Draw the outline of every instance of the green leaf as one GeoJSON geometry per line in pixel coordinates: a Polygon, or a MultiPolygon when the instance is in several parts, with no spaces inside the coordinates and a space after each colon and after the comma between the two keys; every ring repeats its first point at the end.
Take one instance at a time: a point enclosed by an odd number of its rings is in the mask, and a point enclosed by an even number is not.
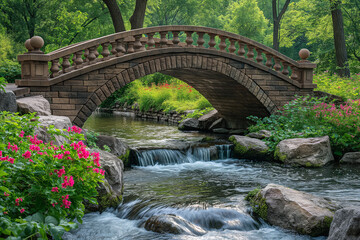
{"type": "Polygon", "coordinates": [[[52,235],[52,237],[56,240],[61,240],[62,238],[63,233],[64,235],[65,229],[61,226],[57,226],[53,227],[50,227],[50,231],[52,235]]]}
{"type": "Polygon", "coordinates": [[[44,223],[44,218],[43,214],[42,214],[38,212],[32,215],[32,221],[34,221],[40,223],[44,223]]]}
{"type": "Polygon", "coordinates": [[[55,217],[51,216],[47,216],[45,219],[45,224],[55,224],[53,225],[58,226],[59,224],[59,222],[55,217]]]}

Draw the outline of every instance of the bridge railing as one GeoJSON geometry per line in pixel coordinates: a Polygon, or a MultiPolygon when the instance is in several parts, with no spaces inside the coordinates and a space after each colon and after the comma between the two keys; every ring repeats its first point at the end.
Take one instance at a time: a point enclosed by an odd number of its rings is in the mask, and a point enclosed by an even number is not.
{"type": "Polygon", "coordinates": [[[211,28],[192,26],[160,26],[133,30],[114,34],[70,45],[47,54],[43,54],[40,50],[44,43],[40,37],[34,37],[26,41],[25,45],[29,52],[18,56],[18,60],[22,63],[22,79],[27,79],[32,81],[33,83],[48,79],[54,78],[97,63],[103,61],[142,51],[149,51],[161,48],[207,48],[213,50],[232,54],[267,67],[276,71],[280,75],[289,77],[293,80],[301,83],[303,87],[312,86],[312,81],[313,69],[316,65],[306,60],[310,53],[307,49],[302,49],[299,53],[302,60],[298,62],[266,46],[245,37],[235,34],[211,28]]]}

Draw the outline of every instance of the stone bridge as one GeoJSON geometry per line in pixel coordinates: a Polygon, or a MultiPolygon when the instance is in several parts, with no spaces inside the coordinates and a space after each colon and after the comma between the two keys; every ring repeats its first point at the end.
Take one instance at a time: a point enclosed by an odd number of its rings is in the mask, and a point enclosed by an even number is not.
{"type": "Polygon", "coordinates": [[[40,50],[44,43],[41,37],[34,37],[26,41],[25,45],[29,52],[18,56],[22,69],[22,79],[16,81],[17,87],[28,87],[31,95],[42,95],[49,100],[53,115],[64,115],[69,117],[74,124],[81,126],[98,106],[114,92],[134,80],[153,73],[159,72],[176,77],[197,89],[219,112],[227,121],[229,128],[244,128],[247,124],[246,116],[252,115],[263,117],[272,113],[294,98],[295,95],[305,95],[311,93],[316,86],[312,82],[314,69],[316,65],[306,60],[310,54],[308,50],[302,49],[299,54],[302,60],[295,61],[269,47],[239,35],[211,28],[192,26],[160,26],[133,30],[114,34],[74,44],[46,54],[40,50]]]}

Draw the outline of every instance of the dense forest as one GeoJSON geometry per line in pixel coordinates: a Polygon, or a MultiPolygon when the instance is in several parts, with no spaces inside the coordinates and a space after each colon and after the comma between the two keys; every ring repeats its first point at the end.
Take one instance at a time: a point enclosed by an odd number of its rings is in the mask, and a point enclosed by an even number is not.
{"type": "Polygon", "coordinates": [[[348,66],[352,74],[360,72],[360,2],[356,0],[231,0],[130,0],[76,0],[66,1],[54,0],[50,1],[42,0],[0,0],[0,77],[5,77],[9,82],[19,74],[19,66],[15,59],[18,54],[25,52],[24,44],[25,40],[35,35],[41,36],[45,41],[44,51],[49,52],[70,44],[122,31],[143,27],[163,25],[196,25],[216,28],[236,33],[247,37],[274,48],[291,58],[298,59],[297,53],[302,48],[308,48],[312,53],[311,60],[318,64],[317,73],[327,70],[331,73],[336,71],[342,75],[349,76],[348,66]]]}

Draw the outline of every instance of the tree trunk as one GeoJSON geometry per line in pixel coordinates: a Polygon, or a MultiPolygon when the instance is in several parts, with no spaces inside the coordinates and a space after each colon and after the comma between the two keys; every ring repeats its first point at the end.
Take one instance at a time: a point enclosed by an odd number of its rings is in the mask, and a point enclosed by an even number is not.
{"type": "Polygon", "coordinates": [[[279,8],[277,11],[277,0],[272,0],[272,4],[273,20],[273,48],[278,51],[279,49],[279,36],[280,22],[285,12],[286,11],[291,0],[286,0],[286,1],[283,7],[279,13],[278,12],[279,8]]]}
{"type": "Polygon", "coordinates": [[[111,16],[115,32],[119,32],[126,31],[125,26],[120,9],[116,1],[117,0],[103,0],[107,7],[111,16]]]}
{"type": "Polygon", "coordinates": [[[338,74],[342,77],[350,77],[350,72],[348,64],[347,52],[346,48],[344,31],[343,18],[341,8],[341,0],[330,0],[331,2],[331,10],[333,26],[334,35],[334,39],[336,58],[337,65],[339,68],[338,70],[338,74]]]}
{"type": "Polygon", "coordinates": [[[135,9],[132,16],[130,17],[131,29],[135,29],[142,28],[143,26],[145,14],[147,2],[147,0],[136,0],[136,4],[135,9]]]}

